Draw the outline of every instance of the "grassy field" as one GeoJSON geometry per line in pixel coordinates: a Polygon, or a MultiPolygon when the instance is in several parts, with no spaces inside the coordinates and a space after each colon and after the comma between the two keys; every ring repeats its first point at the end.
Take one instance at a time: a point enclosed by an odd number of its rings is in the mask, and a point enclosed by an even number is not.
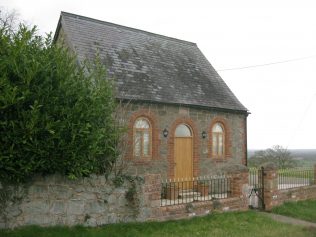
{"type": "Polygon", "coordinates": [[[316,236],[316,229],[309,229],[297,226],[293,226],[276,222],[256,212],[250,211],[246,212],[223,213],[223,214],[214,213],[204,217],[195,218],[188,220],[161,222],[155,222],[123,224],[113,224],[95,228],[76,227],[72,228],[57,227],[49,228],[42,228],[33,226],[17,229],[13,231],[0,231],[0,237],[16,237],[20,236],[31,237],[50,237],[54,236],[59,237],[81,236],[88,237],[99,237],[103,236],[108,237],[141,237],[145,236],[154,237],[184,237],[201,236],[206,237],[210,236],[215,237],[264,237],[273,236],[278,237],[282,236],[293,237],[309,237],[316,236]]]}
{"type": "Polygon", "coordinates": [[[307,201],[289,202],[288,202],[278,207],[273,208],[271,212],[278,214],[292,217],[312,222],[316,223],[316,200],[311,200],[307,201]]]}

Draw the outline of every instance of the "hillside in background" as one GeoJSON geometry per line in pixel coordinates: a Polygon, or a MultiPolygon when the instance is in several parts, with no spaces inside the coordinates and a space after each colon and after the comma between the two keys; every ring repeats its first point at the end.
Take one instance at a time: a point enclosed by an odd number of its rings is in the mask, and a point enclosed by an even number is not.
{"type": "MultiPolygon", "coordinates": [[[[293,158],[298,162],[299,166],[311,166],[315,164],[316,164],[316,149],[291,149],[288,151],[290,151],[293,158]]],[[[256,151],[260,151],[258,150],[248,150],[248,159],[252,159],[251,158],[256,151]]]]}

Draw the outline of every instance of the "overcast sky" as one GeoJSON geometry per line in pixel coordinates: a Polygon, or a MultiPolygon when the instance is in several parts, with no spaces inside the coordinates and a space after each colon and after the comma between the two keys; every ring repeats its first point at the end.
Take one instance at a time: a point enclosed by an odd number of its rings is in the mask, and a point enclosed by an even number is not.
{"type": "Polygon", "coordinates": [[[159,0],[155,1],[143,0],[124,1],[120,0],[91,0],[87,1],[73,0],[0,0],[0,6],[4,7],[9,10],[15,9],[20,14],[19,18],[24,20],[28,23],[37,25],[41,33],[55,31],[61,10],[69,12],[177,38],[195,42],[242,103],[248,108],[251,113],[248,118],[248,149],[263,149],[278,144],[291,149],[296,148],[316,148],[316,0],[309,0],[268,0],[230,1],[220,0],[216,1],[210,0],[159,0]],[[264,67],[254,65],[270,64],[264,67]]]}

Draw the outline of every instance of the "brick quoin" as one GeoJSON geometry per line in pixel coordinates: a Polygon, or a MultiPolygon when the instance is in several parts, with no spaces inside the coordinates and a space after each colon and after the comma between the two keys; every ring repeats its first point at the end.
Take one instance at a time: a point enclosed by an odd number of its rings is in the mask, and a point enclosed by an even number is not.
{"type": "Polygon", "coordinates": [[[247,166],[247,119],[246,115],[244,119],[241,123],[242,133],[241,132],[242,147],[242,151],[243,155],[242,160],[242,164],[247,166]]]}
{"type": "Polygon", "coordinates": [[[135,121],[139,118],[142,117],[147,118],[150,123],[152,131],[152,138],[151,155],[150,159],[159,159],[159,153],[158,151],[160,142],[159,137],[159,130],[158,121],[155,114],[151,111],[148,109],[140,109],[132,114],[130,117],[128,125],[128,151],[125,158],[131,160],[133,160],[138,163],[146,163],[150,161],[142,159],[144,160],[137,161],[133,159],[134,150],[133,143],[133,129],[135,121]]]}
{"type": "Polygon", "coordinates": [[[175,164],[174,157],[174,138],[175,131],[178,125],[182,124],[186,124],[187,125],[192,129],[193,135],[193,176],[197,178],[200,172],[199,165],[199,161],[200,143],[199,138],[198,129],[194,122],[191,118],[187,117],[182,117],[177,119],[173,122],[173,123],[170,129],[168,137],[168,166],[169,164],[168,173],[168,178],[173,179],[175,174],[174,173],[174,167],[175,169],[174,162],[175,164]]]}
{"type": "MultiPolygon", "coordinates": [[[[213,118],[209,128],[209,135],[208,133],[209,139],[209,144],[208,149],[213,149],[212,146],[213,142],[212,129],[215,124],[218,123],[222,124],[224,128],[224,134],[225,150],[225,154],[224,159],[231,158],[231,152],[232,144],[231,139],[232,136],[230,127],[226,119],[222,117],[217,117],[213,118]]],[[[224,158],[217,158],[213,157],[212,150],[210,152],[210,157],[218,160],[222,160],[224,158]]]]}

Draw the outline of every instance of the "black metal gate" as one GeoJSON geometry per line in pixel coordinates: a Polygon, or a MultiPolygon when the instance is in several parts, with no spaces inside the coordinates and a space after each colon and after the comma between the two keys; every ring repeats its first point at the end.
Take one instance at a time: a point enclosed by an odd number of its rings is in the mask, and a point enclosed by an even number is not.
{"type": "Polygon", "coordinates": [[[264,196],[264,168],[262,167],[260,168],[250,168],[249,171],[249,208],[254,209],[264,210],[265,209],[264,196]]]}

